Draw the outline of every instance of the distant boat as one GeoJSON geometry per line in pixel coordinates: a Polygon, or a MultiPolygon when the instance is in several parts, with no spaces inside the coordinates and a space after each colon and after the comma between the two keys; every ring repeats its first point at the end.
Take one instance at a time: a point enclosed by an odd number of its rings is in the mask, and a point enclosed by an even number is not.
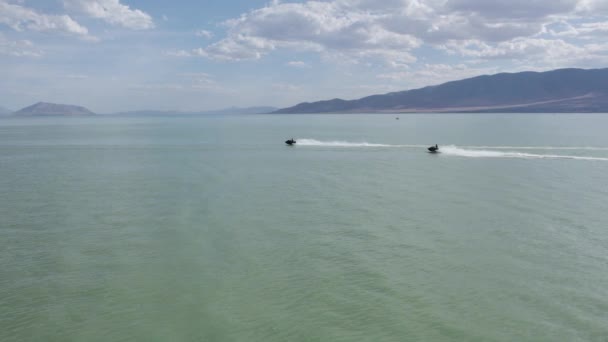
{"type": "Polygon", "coordinates": [[[439,149],[437,143],[436,145],[429,147],[428,146],[428,151],[431,153],[439,153],[439,149]]]}
{"type": "Polygon", "coordinates": [[[296,141],[292,138],[293,139],[286,140],[285,143],[290,146],[294,145],[295,143],[296,145],[296,141]]]}

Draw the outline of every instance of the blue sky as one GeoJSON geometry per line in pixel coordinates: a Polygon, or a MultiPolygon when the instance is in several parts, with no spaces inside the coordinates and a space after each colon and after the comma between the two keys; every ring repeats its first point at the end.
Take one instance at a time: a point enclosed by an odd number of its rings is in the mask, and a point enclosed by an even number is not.
{"type": "Polygon", "coordinates": [[[0,106],[16,109],[41,101],[83,105],[99,113],[144,109],[208,110],[233,106],[289,106],[300,102],[336,98],[351,99],[373,94],[416,88],[477,75],[528,70],[540,71],[564,67],[599,68],[608,66],[608,0],[514,0],[506,1],[470,0],[382,0],[268,1],[246,0],[171,1],[117,0],[0,0],[0,106]]]}

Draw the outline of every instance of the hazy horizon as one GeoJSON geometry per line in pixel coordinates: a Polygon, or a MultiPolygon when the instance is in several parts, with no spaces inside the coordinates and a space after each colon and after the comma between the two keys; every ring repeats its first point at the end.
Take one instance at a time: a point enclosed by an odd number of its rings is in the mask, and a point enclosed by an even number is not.
{"type": "Polygon", "coordinates": [[[608,46],[602,39],[607,32],[608,4],[600,0],[520,1],[492,5],[480,0],[396,0],[379,3],[363,0],[299,1],[233,1],[229,3],[184,1],[177,5],[167,1],[82,0],[44,1],[0,0],[0,68],[4,76],[0,81],[0,106],[16,110],[40,101],[85,106],[97,114],[147,109],[187,111],[207,111],[222,108],[263,106],[286,107],[302,102],[334,98],[353,99],[369,95],[417,88],[484,74],[525,71],[542,71],[567,67],[598,68],[607,66],[608,46]]]}

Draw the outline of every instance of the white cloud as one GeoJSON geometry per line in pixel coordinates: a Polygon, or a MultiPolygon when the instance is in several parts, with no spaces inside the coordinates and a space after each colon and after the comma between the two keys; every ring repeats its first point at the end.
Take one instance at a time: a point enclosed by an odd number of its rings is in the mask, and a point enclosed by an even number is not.
{"type": "Polygon", "coordinates": [[[598,36],[605,37],[608,35],[608,21],[604,21],[606,22],[602,22],[584,23],[579,25],[575,27],[575,31],[577,32],[579,37],[584,38],[589,38],[594,36],[598,36]]]}
{"type": "Polygon", "coordinates": [[[154,27],[154,23],[152,17],[148,14],[138,9],[132,9],[128,6],[120,3],[120,0],[64,0],[64,5],[69,9],[79,11],[88,15],[94,18],[101,19],[111,24],[131,29],[150,29],[154,27]]]}
{"type": "Polygon", "coordinates": [[[430,10],[426,9],[421,16],[410,11],[392,13],[383,18],[382,22],[388,30],[403,33],[408,33],[417,37],[427,44],[441,44],[448,40],[480,39],[486,41],[504,41],[518,37],[529,36],[539,33],[543,29],[542,22],[537,20],[526,21],[516,20],[509,20],[502,18],[488,18],[477,12],[451,12],[443,15],[444,8],[430,10]]]}
{"type": "Polygon", "coordinates": [[[224,39],[205,48],[194,49],[191,54],[218,60],[239,61],[237,60],[257,59],[261,58],[264,54],[276,48],[276,44],[270,40],[268,40],[263,38],[238,35],[228,39],[224,39]]]}
{"type": "Polygon", "coordinates": [[[283,49],[318,52],[326,60],[337,60],[350,63],[381,61],[386,65],[401,68],[414,64],[418,61],[416,49],[420,47],[437,47],[466,58],[509,58],[524,59],[550,48],[549,56],[580,52],[577,48],[585,37],[607,34],[608,0],[515,0],[499,2],[486,0],[389,0],[385,1],[363,0],[321,0],[317,1],[291,2],[273,1],[265,7],[250,11],[223,23],[227,30],[226,36],[217,42],[188,52],[193,55],[219,60],[238,61],[248,59],[258,59],[275,50],[283,49]],[[582,14],[587,15],[585,23],[580,23],[582,14]],[[571,37],[567,43],[558,37],[571,37]]]}
{"type": "Polygon", "coordinates": [[[228,36],[220,41],[203,48],[196,50],[196,54],[217,60],[234,60],[257,59],[278,48],[284,48],[315,51],[326,54],[347,53],[353,58],[371,57],[387,60],[399,55],[401,61],[412,60],[409,51],[421,45],[419,39],[411,35],[390,31],[378,23],[379,16],[370,12],[358,11],[347,11],[346,5],[338,2],[309,1],[304,3],[274,3],[260,9],[249,12],[238,18],[223,23],[228,27],[228,36]]]}
{"type": "Polygon", "coordinates": [[[604,15],[608,14],[608,2],[605,0],[578,0],[577,10],[580,12],[589,14],[600,15],[604,15]]]}
{"type": "Polygon", "coordinates": [[[571,24],[566,22],[560,22],[548,26],[546,30],[549,36],[554,37],[563,37],[572,39],[587,40],[594,39],[608,35],[608,21],[603,22],[595,22],[571,24]]]}
{"type": "Polygon", "coordinates": [[[575,44],[559,39],[520,38],[510,41],[492,45],[477,41],[461,42],[451,42],[445,46],[446,51],[469,58],[490,62],[497,60],[514,62],[510,70],[518,69],[518,64],[523,69],[545,70],[566,67],[578,66],[591,67],[605,67],[608,57],[608,44],[603,43],[575,44]]]}
{"type": "Polygon", "coordinates": [[[410,71],[387,73],[378,75],[378,78],[402,84],[407,84],[409,88],[413,88],[421,86],[425,86],[431,84],[439,84],[450,81],[477,76],[481,73],[490,74],[498,72],[496,68],[480,68],[467,64],[458,64],[454,65],[442,64],[424,64],[418,69],[410,71]]]}
{"type": "Polygon", "coordinates": [[[67,15],[47,15],[38,13],[32,9],[16,4],[8,3],[5,1],[0,0],[0,23],[8,26],[17,31],[31,30],[34,31],[54,31],[85,36],[89,35],[86,27],[82,26],[67,15]]]}
{"type": "Polygon", "coordinates": [[[195,32],[195,34],[197,37],[201,37],[207,39],[209,39],[213,37],[213,33],[209,31],[205,30],[199,30],[195,32]]]}
{"type": "Polygon", "coordinates": [[[510,41],[492,45],[477,40],[463,41],[453,41],[444,45],[445,50],[453,54],[459,54],[466,57],[472,57],[484,59],[516,59],[541,58],[551,59],[562,58],[576,54],[584,53],[584,49],[559,39],[518,38],[510,41]]]}
{"type": "Polygon", "coordinates": [[[302,61],[290,61],[285,64],[288,66],[298,68],[309,68],[310,66],[306,63],[302,61]]]}
{"type": "Polygon", "coordinates": [[[0,55],[5,55],[17,57],[40,57],[44,53],[35,47],[31,41],[25,40],[12,41],[8,39],[2,34],[0,32],[0,55]]]}

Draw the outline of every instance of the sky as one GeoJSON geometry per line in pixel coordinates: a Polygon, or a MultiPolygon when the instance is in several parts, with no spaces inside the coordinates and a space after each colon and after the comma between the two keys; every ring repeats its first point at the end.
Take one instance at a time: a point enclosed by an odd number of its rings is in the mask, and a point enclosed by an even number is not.
{"type": "Polygon", "coordinates": [[[199,111],[231,107],[266,106],[287,107],[298,103],[336,98],[353,99],[369,95],[417,88],[484,74],[525,71],[541,71],[567,67],[588,68],[608,68],[608,0],[335,0],[313,1],[205,0],[0,0],[0,106],[16,110],[39,101],[81,105],[99,113],[149,109],[199,111]]]}

